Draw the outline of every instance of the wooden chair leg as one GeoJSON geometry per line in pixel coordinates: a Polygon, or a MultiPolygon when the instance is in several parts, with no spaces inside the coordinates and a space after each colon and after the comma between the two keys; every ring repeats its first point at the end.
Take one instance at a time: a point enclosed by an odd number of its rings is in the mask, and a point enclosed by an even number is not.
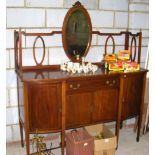
{"type": "Polygon", "coordinates": [[[21,139],[21,146],[24,147],[23,132],[23,127],[21,121],[19,120],[20,133],[21,139]]]}

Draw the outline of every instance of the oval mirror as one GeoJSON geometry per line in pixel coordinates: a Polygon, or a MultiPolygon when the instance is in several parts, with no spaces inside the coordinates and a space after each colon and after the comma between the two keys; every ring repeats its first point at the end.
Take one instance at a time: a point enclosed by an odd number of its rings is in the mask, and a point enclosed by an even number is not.
{"type": "Polygon", "coordinates": [[[62,40],[64,49],[66,54],[72,61],[76,61],[81,60],[81,57],[86,56],[87,53],[91,44],[92,34],[92,26],[90,17],[86,9],[82,6],[80,2],[76,2],[73,6],[67,13],[64,20],[62,31],[62,40]]]}

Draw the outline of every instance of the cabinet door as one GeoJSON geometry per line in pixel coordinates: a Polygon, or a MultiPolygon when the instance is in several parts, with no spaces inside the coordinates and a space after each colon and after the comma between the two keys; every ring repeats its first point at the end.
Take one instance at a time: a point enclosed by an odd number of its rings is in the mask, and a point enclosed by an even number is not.
{"type": "Polygon", "coordinates": [[[143,84],[143,75],[141,74],[137,74],[135,75],[127,75],[125,76],[123,85],[124,85],[123,89],[124,93],[123,91],[123,96],[122,113],[122,118],[125,119],[133,117],[139,114],[141,99],[142,90],[143,84]]]}
{"type": "Polygon", "coordinates": [[[93,95],[93,108],[92,119],[95,124],[95,122],[104,121],[111,121],[116,120],[116,114],[118,102],[118,90],[115,88],[111,89],[105,88],[107,89],[103,88],[102,90],[95,91],[93,95]]]}
{"type": "Polygon", "coordinates": [[[53,84],[54,83],[38,83],[34,84],[29,84],[28,89],[29,116],[29,120],[30,124],[29,124],[31,132],[36,130],[41,131],[56,130],[59,128],[60,112],[59,112],[61,100],[61,84],[57,83],[53,84]]]}
{"type": "Polygon", "coordinates": [[[89,124],[91,121],[91,111],[90,111],[92,99],[92,94],[88,92],[85,92],[81,93],[75,93],[67,95],[66,113],[66,126],[70,128],[73,127],[77,127],[82,125],[89,124]]]}

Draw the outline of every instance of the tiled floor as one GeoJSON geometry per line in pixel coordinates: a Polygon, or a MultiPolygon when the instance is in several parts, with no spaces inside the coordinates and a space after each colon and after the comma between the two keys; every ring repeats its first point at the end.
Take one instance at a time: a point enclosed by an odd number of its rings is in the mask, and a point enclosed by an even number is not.
{"type": "MultiPolygon", "coordinates": [[[[127,129],[122,129],[120,132],[120,136],[118,148],[116,152],[116,155],[149,155],[149,133],[146,134],[141,136],[140,140],[137,144],[136,139],[136,135],[133,131],[132,129],[129,129],[125,128],[127,129]]],[[[16,143],[12,144],[7,144],[7,151],[6,155],[25,155],[25,148],[22,148],[19,143],[16,143]]],[[[61,149],[53,151],[53,153],[56,155],[61,155],[60,150],[61,149]]]]}

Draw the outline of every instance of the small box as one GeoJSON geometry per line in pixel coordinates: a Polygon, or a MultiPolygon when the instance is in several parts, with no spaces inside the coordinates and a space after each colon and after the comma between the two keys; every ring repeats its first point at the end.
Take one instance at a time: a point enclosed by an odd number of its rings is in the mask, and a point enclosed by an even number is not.
{"type": "Polygon", "coordinates": [[[89,134],[88,133],[86,130],[75,130],[77,131],[72,131],[66,134],[66,154],[69,155],[93,155],[94,153],[94,138],[89,134]]]}
{"type": "Polygon", "coordinates": [[[136,71],[140,70],[140,65],[138,63],[134,62],[126,62],[125,64],[124,62],[125,68],[125,70],[128,71],[136,71]]]}
{"type": "Polygon", "coordinates": [[[130,58],[130,51],[128,50],[120,50],[118,53],[118,59],[121,60],[129,60],[130,58]]]}
{"type": "Polygon", "coordinates": [[[123,63],[116,62],[114,63],[109,63],[108,69],[111,71],[123,71],[124,70],[124,66],[123,63]]]}
{"type": "Polygon", "coordinates": [[[107,62],[115,62],[117,59],[116,54],[106,54],[104,58],[104,61],[107,62]]]}
{"type": "Polygon", "coordinates": [[[115,149],[117,145],[117,141],[116,137],[106,126],[102,124],[98,124],[98,125],[89,126],[85,127],[85,130],[96,139],[94,139],[94,155],[104,155],[102,154],[109,155],[115,155],[115,149]],[[104,137],[100,139],[95,138],[95,137],[101,133],[102,131],[104,136],[104,137]]]}

